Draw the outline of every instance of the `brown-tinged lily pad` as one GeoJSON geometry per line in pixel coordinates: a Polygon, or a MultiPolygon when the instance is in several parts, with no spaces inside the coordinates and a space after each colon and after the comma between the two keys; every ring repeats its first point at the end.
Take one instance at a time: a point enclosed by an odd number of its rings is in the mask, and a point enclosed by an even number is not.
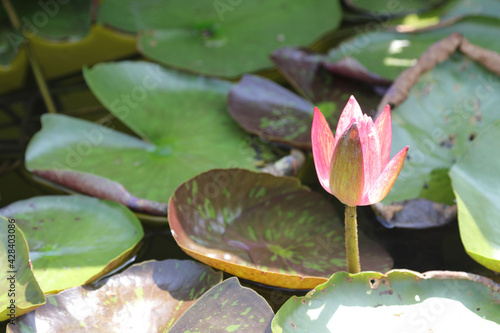
{"type": "Polygon", "coordinates": [[[271,332],[270,327],[274,314],[271,308],[264,298],[250,288],[242,287],[236,277],[232,277],[218,284],[201,296],[197,303],[188,309],[169,331],[171,333],[202,332],[271,332]]]}
{"type": "Polygon", "coordinates": [[[297,49],[282,49],[273,55],[273,60],[284,75],[307,99],[301,97],[270,80],[254,75],[245,75],[240,82],[232,87],[228,99],[229,111],[233,118],[247,131],[267,139],[300,148],[311,149],[311,132],[312,114],[314,107],[318,106],[328,120],[331,128],[335,128],[339,117],[347,101],[352,93],[356,96],[369,115],[373,115],[381,97],[374,90],[372,85],[345,76],[333,74],[321,65],[317,56],[297,49]]]}
{"type": "Polygon", "coordinates": [[[0,259],[2,262],[0,276],[0,284],[1,288],[0,297],[0,303],[3,307],[0,311],[0,321],[13,320],[17,317],[34,309],[45,303],[45,297],[34,275],[32,267],[29,258],[29,252],[28,245],[22,231],[16,225],[16,220],[0,215],[0,259]]]}
{"type": "Polygon", "coordinates": [[[450,223],[456,219],[457,215],[457,206],[438,203],[424,199],[415,199],[391,204],[376,203],[372,206],[379,216],[379,220],[385,227],[390,228],[397,227],[397,228],[420,229],[439,227],[450,223]]]}
{"type": "MultiPolygon", "coordinates": [[[[345,256],[344,228],[333,207],[323,196],[303,186],[296,178],[280,177],[239,169],[215,169],[199,175],[181,185],[174,193],[169,202],[169,220],[173,235],[177,242],[186,253],[211,266],[240,277],[268,285],[293,289],[309,289],[325,281],[334,272],[346,269],[345,256]]],[[[361,267],[366,270],[379,270],[384,271],[391,267],[392,260],[383,248],[360,234],[361,267]]]]}
{"type": "Polygon", "coordinates": [[[251,133],[256,134],[266,139],[279,142],[292,144],[297,147],[302,148],[311,148],[310,133],[310,125],[312,121],[312,112],[314,108],[313,104],[301,97],[291,92],[274,82],[265,78],[253,75],[245,75],[238,84],[234,85],[229,93],[228,100],[229,112],[234,119],[247,131],[251,133]]]}
{"type": "Polygon", "coordinates": [[[111,271],[120,265],[130,257],[143,236],[143,231],[140,221],[125,207],[117,203],[78,195],[79,196],[42,196],[16,202],[10,205],[0,209],[0,215],[15,219],[18,227],[23,231],[29,246],[29,254],[33,267],[33,271],[44,293],[55,293],[59,291],[91,282],[111,271]]]}
{"type": "Polygon", "coordinates": [[[333,63],[324,63],[324,56],[312,52],[304,49],[296,48],[283,48],[274,52],[271,57],[278,69],[297,90],[316,105],[324,103],[333,103],[337,112],[340,112],[350,95],[355,95],[360,104],[370,106],[374,109],[376,104],[380,101],[380,95],[375,91],[375,86],[389,86],[392,81],[381,77],[369,71],[353,58],[345,58],[333,63]]]}
{"type": "Polygon", "coordinates": [[[47,304],[17,319],[16,325],[9,325],[7,331],[11,333],[32,331],[39,332],[166,332],[185,311],[196,302],[204,293],[222,280],[222,273],[216,272],[204,265],[188,260],[167,260],[163,261],[150,261],[134,265],[123,272],[111,277],[99,288],[94,290],[89,286],[84,286],[72,288],[55,295],[47,296],[47,304]]]}

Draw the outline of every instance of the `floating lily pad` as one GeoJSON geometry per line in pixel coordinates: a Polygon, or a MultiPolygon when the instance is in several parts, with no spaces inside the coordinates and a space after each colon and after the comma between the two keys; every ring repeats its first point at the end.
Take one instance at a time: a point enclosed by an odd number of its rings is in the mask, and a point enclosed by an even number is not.
{"type": "Polygon", "coordinates": [[[0,66],[7,67],[13,62],[17,54],[18,54],[19,48],[25,41],[24,37],[15,32],[11,29],[4,29],[0,35],[0,66]],[[13,38],[15,40],[15,44],[14,42],[13,38]]]}
{"type": "Polygon", "coordinates": [[[292,85],[307,98],[316,105],[323,106],[329,108],[334,108],[336,117],[338,118],[346,102],[352,94],[356,96],[361,105],[371,106],[375,110],[375,105],[379,102],[381,97],[375,90],[375,86],[389,86],[391,81],[377,76],[364,68],[358,62],[353,59],[343,59],[335,63],[328,63],[326,69],[323,65],[324,56],[300,49],[296,48],[283,48],[274,52],[271,57],[276,66],[292,85]]]}
{"type": "Polygon", "coordinates": [[[426,0],[401,0],[396,2],[391,0],[342,0],[350,7],[358,11],[376,16],[395,16],[413,12],[422,12],[430,9],[439,4],[443,4],[444,0],[434,0],[430,1],[426,0]]]}
{"type": "MultiPolygon", "coordinates": [[[[461,47],[466,44],[458,35],[453,35],[447,41],[457,38],[455,47],[447,50],[452,54],[438,54],[437,49],[430,49],[422,59],[421,63],[401,76],[395,83],[382,102],[398,104],[393,113],[393,154],[407,144],[411,147],[401,173],[384,202],[400,201],[419,197],[442,203],[454,204],[454,197],[448,171],[468,148],[470,144],[485,127],[500,118],[496,110],[500,100],[500,95],[493,93],[500,84],[500,77],[455,49],[457,45],[461,47]],[[436,65],[426,60],[439,58],[444,61],[436,65]]],[[[490,58],[483,63],[492,60],[491,65],[500,64],[500,59],[490,58]]],[[[485,55],[484,51],[478,50],[473,53],[485,55]]]]}
{"type": "Polygon", "coordinates": [[[477,1],[459,0],[448,1],[443,7],[439,9],[440,17],[440,21],[451,21],[459,19],[464,17],[471,16],[476,16],[491,17],[500,18],[500,3],[495,0],[481,0],[477,1]]]}
{"type": "Polygon", "coordinates": [[[62,290],[91,282],[115,268],[128,258],[143,236],[143,232],[140,221],[127,209],[118,203],[81,196],[43,196],[16,202],[0,210],[0,215],[15,219],[16,223],[26,236],[28,243],[33,270],[44,293],[55,293],[62,290]]]}
{"type": "Polygon", "coordinates": [[[2,307],[0,314],[0,321],[10,320],[15,318],[36,308],[45,303],[45,297],[34,275],[29,259],[28,245],[22,231],[16,225],[17,221],[11,218],[5,221],[4,216],[0,216],[0,260],[2,260],[2,271],[0,274],[0,281],[1,289],[0,300],[2,307]]]}
{"type": "Polygon", "coordinates": [[[371,206],[379,216],[378,221],[387,228],[394,228],[423,229],[430,228],[441,227],[456,220],[457,214],[457,209],[456,205],[448,205],[434,202],[424,199],[413,199],[388,205],[377,203],[371,206]]]}
{"type": "Polygon", "coordinates": [[[328,282],[318,286],[304,297],[293,297],[287,301],[277,313],[272,323],[272,332],[363,332],[367,331],[388,332],[464,332],[468,331],[495,332],[500,331],[500,286],[487,278],[467,273],[434,271],[423,274],[405,270],[392,270],[385,275],[377,272],[364,272],[352,275],[345,272],[335,273],[328,282]]]}
{"type": "Polygon", "coordinates": [[[494,271],[500,272],[500,223],[500,208],[499,204],[500,196],[499,190],[500,186],[499,172],[500,168],[500,156],[492,151],[492,144],[500,142],[500,121],[496,121],[478,136],[471,144],[456,164],[451,168],[450,173],[458,207],[458,217],[461,239],[468,254],[479,263],[494,271]]]}
{"type": "Polygon", "coordinates": [[[216,272],[204,265],[191,261],[171,260],[159,261],[150,261],[134,265],[123,272],[108,279],[105,284],[98,289],[94,290],[86,286],[72,288],[55,295],[47,296],[48,303],[18,319],[15,325],[8,325],[8,332],[44,331],[57,332],[87,332],[91,331],[108,332],[127,332],[131,331],[144,332],[166,332],[181,315],[198,300],[200,296],[222,280],[222,273],[216,272]]]}
{"type": "Polygon", "coordinates": [[[169,332],[171,333],[202,332],[270,332],[270,325],[274,314],[271,308],[264,298],[251,289],[241,286],[237,278],[233,277],[218,284],[201,296],[197,303],[190,307],[174,325],[169,332]]]}
{"type": "Polygon", "coordinates": [[[138,48],[145,56],[171,66],[205,74],[231,77],[273,66],[268,58],[269,54],[279,47],[290,45],[306,45],[310,44],[327,32],[338,27],[341,17],[341,10],[338,0],[317,0],[306,2],[299,0],[283,0],[266,2],[244,1],[228,1],[224,0],[187,2],[180,0],[173,1],[107,0],[100,5],[99,21],[125,31],[139,32],[138,48]],[[311,17],[314,17],[314,24],[311,24],[311,17]]]}
{"type": "Polygon", "coordinates": [[[500,44],[495,36],[500,35],[500,21],[496,19],[471,17],[464,19],[448,27],[412,33],[401,33],[390,31],[380,31],[373,32],[362,30],[359,34],[331,50],[324,61],[333,63],[345,57],[353,57],[370,71],[388,79],[393,80],[406,69],[414,65],[423,52],[434,43],[455,32],[461,33],[473,43],[482,47],[491,49],[496,52],[500,52],[500,44]]]}
{"type": "Polygon", "coordinates": [[[314,105],[301,97],[289,91],[272,81],[255,75],[245,75],[238,84],[231,89],[228,99],[229,112],[238,123],[246,130],[251,133],[256,134],[266,139],[286,143],[292,144],[297,147],[306,148],[311,148],[310,129],[310,125],[312,121],[312,112],[314,105]]]}
{"type": "MultiPolygon", "coordinates": [[[[55,182],[84,193],[118,201],[132,208],[156,215],[166,215],[166,201],[178,185],[201,172],[218,167],[237,167],[255,169],[255,152],[246,135],[226,112],[226,96],[232,84],[220,80],[200,77],[163,69],[158,65],[142,62],[122,62],[110,64],[101,64],[83,71],[86,81],[101,102],[118,118],[148,142],[112,130],[92,123],[59,115],[43,115],[42,120],[42,130],[34,136],[26,151],[26,165],[29,171],[55,182]]],[[[269,149],[264,147],[262,154],[268,153],[269,149]]]]}
{"type": "Polygon", "coordinates": [[[91,22],[91,0],[72,0],[70,5],[65,1],[14,1],[13,4],[17,15],[20,19],[22,27],[22,33],[28,38],[32,38],[35,36],[40,36],[46,39],[59,41],[63,40],[72,41],[80,39],[84,37],[89,33],[91,22]]]}
{"type": "MultiPolygon", "coordinates": [[[[218,169],[201,174],[181,185],[174,193],[169,202],[169,220],[173,235],[179,245],[189,255],[211,266],[237,276],[268,285],[294,289],[309,289],[323,282],[334,272],[346,269],[345,256],[344,226],[330,203],[323,196],[301,185],[296,178],[280,177],[238,169],[218,169]]],[[[386,270],[392,266],[392,260],[382,247],[361,235],[360,246],[362,268],[369,270],[386,270]]]]}
{"type": "Polygon", "coordinates": [[[311,149],[311,126],[314,107],[318,106],[325,115],[331,127],[335,128],[339,117],[351,93],[359,94],[361,100],[373,107],[373,111],[368,113],[373,115],[380,98],[370,87],[346,78],[335,77],[325,69],[318,67],[310,73],[308,64],[296,71],[291,68],[298,68],[290,63],[286,64],[281,58],[278,62],[284,67],[283,71],[292,70],[285,75],[302,90],[307,97],[311,99],[313,103],[291,92],[274,82],[265,78],[253,75],[245,75],[231,90],[228,97],[229,113],[244,129],[263,138],[300,148],[311,149]]]}

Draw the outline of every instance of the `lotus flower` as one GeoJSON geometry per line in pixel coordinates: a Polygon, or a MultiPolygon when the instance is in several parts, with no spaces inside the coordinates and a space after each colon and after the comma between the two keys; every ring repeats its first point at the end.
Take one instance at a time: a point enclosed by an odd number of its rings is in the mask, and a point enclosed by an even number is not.
{"type": "Polygon", "coordinates": [[[351,96],[340,117],[334,138],[334,136],[325,118],[319,109],[315,107],[312,128],[312,147],[316,171],[320,182],[325,190],[335,196],[343,203],[350,206],[357,206],[370,205],[381,201],[389,192],[401,170],[409,147],[405,147],[389,161],[391,146],[392,132],[390,108],[388,104],[374,123],[371,117],[363,114],[359,105],[355,98],[351,96]]]}

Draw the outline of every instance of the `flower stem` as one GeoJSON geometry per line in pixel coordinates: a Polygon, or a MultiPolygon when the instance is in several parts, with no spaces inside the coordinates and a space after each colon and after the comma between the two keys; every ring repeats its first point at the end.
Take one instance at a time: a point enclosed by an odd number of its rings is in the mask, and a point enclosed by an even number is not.
{"type": "Polygon", "coordinates": [[[345,237],[346,245],[347,267],[349,273],[359,273],[361,270],[360,266],[359,251],[358,241],[357,224],[356,206],[345,205],[345,237]]]}

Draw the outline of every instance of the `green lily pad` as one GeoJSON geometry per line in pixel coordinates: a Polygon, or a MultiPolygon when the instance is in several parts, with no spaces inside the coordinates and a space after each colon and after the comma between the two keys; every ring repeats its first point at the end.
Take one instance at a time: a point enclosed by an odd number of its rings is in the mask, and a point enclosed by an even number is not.
{"type": "MultiPolygon", "coordinates": [[[[407,144],[411,147],[403,168],[391,191],[383,202],[401,201],[420,197],[434,201],[449,204],[454,204],[454,197],[448,172],[458,159],[468,148],[471,142],[485,127],[500,118],[496,109],[500,101],[499,95],[494,93],[496,87],[500,86],[500,78],[477,62],[473,61],[457,50],[448,58],[420,76],[409,92],[409,96],[395,108],[393,115],[393,154],[407,144]]],[[[397,81],[394,87],[402,86],[397,81]]],[[[408,72],[408,78],[415,75],[408,72]]]]}
{"type": "Polygon", "coordinates": [[[443,7],[439,9],[440,19],[442,21],[450,20],[450,21],[469,16],[476,16],[491,17],[500,18],[500,3],[495,0],[480,0],[476,1],[460,0],[453,0],[447,2],[443,7]]]}
{"type": "MultiPolygon", "coordinates": [[[[42,130],[34,136],[26,151],[26,166],[29,171],[55,182],[84,193],[118,201],[132,208],[156,215],[166,215],[166,201],[178,185],[199,173],[213,168],[234,167],[256,169],[255,152],[246,133],[240,129],[227,113],[226,98],[231,84],[220,80],[200,77],[164,69],[158,65],[142,62],[122,62],[98,65],[91,69],[84,69],[85,79],[97,98],[118,118],[147,142],[95,124],[59,115],[43,115],[42,120],[42,130]]],[[[270,148],[264,148],[262,154],[268,152],[270,148]]]]}
{"type": "MultiPolygon", "coordinates": [[[[268,285],[293,289],[309,289],[325,281],[335,271],[346,270],[345,255],[344,228],[333,207],[323,196],[301,185],[296,178],[280,177],[239,169],[217,169],[201,174],[181,185],[174,193],[169,202],[169,220],[173,236],[181,248],[189,255],[211,266],[237,276],[268,285]]],[[[392,260],[382,247],[360,234],[360,242],[361,264],[364,269],[375,270],[388,270],[392,265],[392,260]]]]}
{"type": "Polygon", "coordinates": [[[40,36],[44,39],[62,41],[60,40],[71,41],[81,39],[89,33],[91,24],[91,0],[72,0],[70,4],[65,1],[16,1],[12,2],[17,15],[19,17],[22,26],[21,31],[27,38],[32,38],[36,36],[40,36]]]}
{"type": "Polygon", "coordinates": [[[401,15],[413,12],[422,12],[430,9],[444,2],[444,0],[434,0],[430,1],[426,0],[400,0],[396,2],[391,0],[343,0],[349,7],[358,11],[376,16],[382,15],[389,16],[401,15]]]}
{"type": "Polygon", "coordinates": [[[458,207],[458,217],[461,239],[468,254],[479,263],[494,271],[500,272],[500,226],[498,222],[500,218],[500,208],[498,204],[500,197],[500,180],[498,176],[500,168],[500,156],[492,151],[492,144],[500,141],[500,120],[485,129],[471,144],[456,164],[451,168],[450,173],[458,207]]]}
{"type": "Polygon", "coordinates": [[[371,32],[363,30],[357,35],[331,50],[325,59],[326,63],[333,63],[345,57],[353,57],[371,72],[375,73],[382,77],[393,80],[406,69],[414,65],[423,52],[436,42],[455,32],[461,33],[474,44],[500,53],[500,44],[495,36],[500,35],[500,21],[496,19],[471,17],[462,20],[450,26],[442,28],[412,33],[401,33],[390,31],[371,32]]]}
{"type": "Polygon", "coordinates": [[[117,203],[83,196],[43,196],[17,202],[0,209],[0,215],[16,219],[16,223],[26,236],[28,243],[33,270],[44,293],[55,293],[62,290],[91,282],[122,264],[128,258],[143,236],[143,231],[140,222],[128,209],[117,203]]]}
{"type": "Polygon", "coordinates": [[[19,49],[25,41],[24,37],[15,32],[11,29],[3,29],[0,35],[0,66],[7,67],[13,62],[18,53],[19,49]]]}
{"type": "Polygon", "coordinates": [[[1,241],[0,252],[0,260],[2,260],[2,271],[0,275],[0,282],[1,288],[0,301],[2,305],[0,312],[0,321],[15,319],[25,313],[29,312],[45,303],[45,297],[34,275],[29,259],[28,245],[22,231],[16,225],[17,221],[11,218],[6,220],[0,215],[0,237],[1,241]]]}
{"type": "Polygon", "coordinates": [[[187,2],[182,0],[170,1],[109,0],[101,4],[98,21],[125,31],[139,32],[138,49],[147,57],[171,66],[210,75],[233,77],[256,70],[273,67],[267,56],[279,47],[293,45],[306,45],[310,44],[327,32],[337,28],[341,18],[341,9],[338,0],[314,0],[306,3],[300,0],[280,0],[268,2],[242,1],[228,1],[224,0],[187,2]],[[314,17],[314,24],[311,24],[311,17],[314,17]]]}
{"type": "MultiPolygon", "coordinates": [[[[500,3],[495,0],[479,0],[475,1],[463,0],[448,0],[431,10],[426,12],[414,13],[388,21],[384,21],[384,24],[394,27],[399,26],[398,29],[412,31],[422,29],[428,30],[451,25],[462,19],[470,17],[480,18],[500,18],[500,3]]],[[[399,7],[397,2],[393,2],[393,7],[397,13],[401,7],[399,7]]],[[[387,10],[381,12],[387,14],[387,10]]],[[[387,15],[381,17],[386,19],[387,15]]]]}
{"type": "Polygon", "coordinates": [[[108,279],[100,288],[93,290],[86,286],[72,288],[55,295],[48,296],[46,304],[34,311],[18,319],[15,325],[8,325],[7,332],[12,333],[32,331],[69,332],[87,332],[91,331],[108,332],[128,332],[132,331],[143,332],[166,332],[180,316],[198,300],[203,293],[219,283],[222,279],[222,273],[216,272],[204,265],[189,260],[166,260],[144,262],[132,266],[123,272],[108,279]]]}
{"type": "Polygon", "coordinates": [[[351,275],[345,272],[335,273],[328,282],[318,286],[304,297],[291,297],[277,313],[272,323],[272,330],[277,333],[288,332],[363,332],[367,331],[388,332],[464,332],[472,331],[489,332],[498,332],[500,328],[500,286],[487,278],[467,273],[438,271],[421,274],[406,270],[393,270],[384,275],[377,272],[365,272],[351,275]]]}
{"type": "Polygon", "coordinates": [[[271,332],[270,327],[274,314],[271,308],[264,298],[250,288],[242,287],[236,277],[232,277],[218,284],[201,296],[197,303],[190,307],[174,325],[169,332],[174,333],[200,332],[271,332]]]}

